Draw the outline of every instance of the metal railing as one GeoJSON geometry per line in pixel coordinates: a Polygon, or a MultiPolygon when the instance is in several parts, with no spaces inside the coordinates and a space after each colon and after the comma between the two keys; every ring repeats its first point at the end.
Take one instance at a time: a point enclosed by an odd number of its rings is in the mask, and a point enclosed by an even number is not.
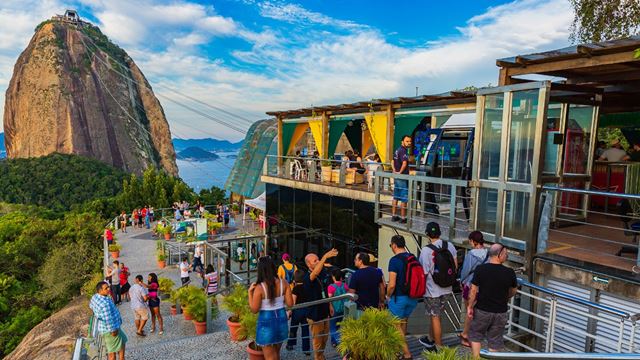
{"type": "Polygon", "coordinates": [[[541,227],[538,236],[538,253],[551,253],[614,267],[629,271],[640,272],[640,255],[638,251],[638,239],[640,239],[640,213],[632,211],[640,205],[640,194],[627,194],[569,188],[548,185],[543,187],[541,227]],[[594,203],[604,203],[608,203],[608,212],[603,208],[599,208],[594,203]]]}
{"type": "Polygon", "coordinates": [[[640,354],[624,354],[608,353],[604,354],[592,353],[526,353],[500,352],[491,352],[483,349],[480,354],[482,359],[517,359],[540,360],[556,359],[577,360],[635,360],[640,359],[640,354]]]}
{"type": "Polygon", "coordinates": [[[376,162],[371,160],[353,161],[346,160],[324,159],[308,157],[282,156],[268,155],[263,171],[263,175],[277,177],[306,182],[328,184],[333,183],[342,186],[364,184],[359,187],[363,190],[371,190],[373,186],[374,173],[386,166],[389,167],[389,163],[376,162]]]}
{"type": "Polygon", "coordinates": [[[468,193],[468,181],[464,180],[433,177],[418,175],[408,175],[377,171],[375,175],[374,187],[375,193],[375,218],[376,222],[410,232],[424,234],[427,223],[433,221],[440,225],[443,239],[459,243],[466,240],[470,231],[471,215],[471,198],[468,193]],[[396,221],[392,218],[394,197],[402,198],[402,196],[406,196],[406,222],[401,218],[401,200],[396,208],[395,215],[399,217],[401,221],[396,221]]]}

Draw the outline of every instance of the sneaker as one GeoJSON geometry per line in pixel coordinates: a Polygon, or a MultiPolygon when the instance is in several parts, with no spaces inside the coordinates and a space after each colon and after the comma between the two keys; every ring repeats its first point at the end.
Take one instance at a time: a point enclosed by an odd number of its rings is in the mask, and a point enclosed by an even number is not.
{"type": "Polygon", "coordinates": [[[422,345],[429,350],[429,349],[433,348],[434,350],[436,347],[435,342],[429,339],[428,336],[423,336],[418,339],[418,342],[422,345]]]}
{"type": "Polygon", "coordinates": [[[396,222],[400,220],[400,217],[399,217],[395,215],[393,215],[391,219],[391,221],[396,222]]]}
{"type": "Polygon", "coordinates": [[[164,331],[160,330],[162,331],[158,331],[160,332],[157,334],[162,335],[164,334],[164,331]]]}
{"type": "Polygon", "coordinates": [[[407,219],[405,218],[401,218],[399,222],[405,224],[407,223],[407,219]]]}
{"type": "Polygon", "coordinates": [[[150,332],[150,333],[154,333],[155,331],[155,329],[151,329],[150,332]]]}

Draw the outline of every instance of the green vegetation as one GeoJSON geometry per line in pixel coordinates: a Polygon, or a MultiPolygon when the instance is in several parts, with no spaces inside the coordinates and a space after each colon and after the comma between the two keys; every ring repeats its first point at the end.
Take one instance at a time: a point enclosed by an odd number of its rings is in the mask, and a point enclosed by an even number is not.
{"type": "Polygon", "coordinates": [[[612,1],[590,0],[569,0],[574,10],[574,19],[571,28],[571,34],[570,39],[574,42],[599,42],[638,34],[640,27],[640,2],[636,1],[624,1],[618,0],[612,1]]]}
{"type": "Polygon", "coordinates": [[[356,360],[374,360],[393,359],[402,349],[404,340],[402,335],[396,326],[399,324],[400,320],[393,316],[389,311],[371,308],[367,308],[359,319],[350,318],[344,319],[341,325],[341,341],[337,349],[340,354],[345,355],[349,354],[350,358],[356,360]]]}
{"type": "Polygon", "coordinates": [[[91,49],[91,51],[95,51],[96,46],[100,49],[105,52],[111,57],[120,63],[124,64],[127,57],[126,52],[118,46],[113,43],[106,35],[104,35],[98,27],[87,23],[81,29],[82,32],[89,37],[94,44],[87,44],[91,49]]]}
{"type": "Polygon", "coordinates": [[[41,28],[47,24],[55,22],[53,20],[49,19],[50,20],[46,20],[37,25],[35,29],[34,28],[34,32],[38,32],[41,28]]]}
{"type": "Polygon", "coordinates": [[[232,313],[230,320],[232,322],[240,322],[242,318],[244,313],[246,313],[248,308],[249,308],[247,290],[242,284],[236,283],[229,294],[223,298],[223,308],[232,313]]]}
{"type": "Polygon", "coordinates": [[[451,347],[440,347],[437,352],[431,352],[427,351],[423,352],[423,357],[427,360],[472,360],[472,356],[470,354],[464,355],[459,355],[457,346],[453,348],[451,347]]]}

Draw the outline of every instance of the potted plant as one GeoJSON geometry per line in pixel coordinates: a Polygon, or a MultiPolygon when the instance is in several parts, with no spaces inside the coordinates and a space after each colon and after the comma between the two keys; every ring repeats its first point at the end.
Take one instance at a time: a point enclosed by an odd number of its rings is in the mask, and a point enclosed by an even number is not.
{"type": "Polygon", "coordinates": [[[332,174],[332,165],[331,161],[327,160],[323,160],[321,163],[321,167],[322,181],[325,182],[331,182],[332,174]]]}
{"type": "Polygon", "coordinates": [[[213,235],[217,234],[218,230],[222,228],[222,224],[218,222],[213,221],[208,224],[210,229],[210,233],[213,235]]]}
{"type": "Polygon", "coordinates": [[[169,223],[162,228],[162,232],[164,235],[165,240],[170,240],[171,238],[172,230],[173,230],[171,225],[169,223]]]}
{"type": "Polygon", "coordinates": [[[165,268],[166,264],[166,256],[163,251],[159,251],[157,254],[157,265],[159,269],[161,269],[165,268]]]}
{"type": "Polygon", "coordinates": [[[422,354],[424,359],[429,360],[471,360],[473,356],[469,355],[464,355],[458,354],[458,347],[453,348],[449,347],[440,347],[437,352],[432,352],[426,351],[422,354]]]}
{"type": "Polygon", "coordinates": [[[238,341],[243,339],[240,333],[241,324],[240,322],[244,313],[248,307],[248,295],[247,290],[242,284],[235,284],[231,292],[223,298],[223,307],[233,314],[228,318],[226,322],[229,329],[230,335],[232,341],[238,341]]]}
{"type": "Polygon", "coordinates": [[[185,320],[192,320],[191,314],[188,311],[188,306],[191,302],[193,297],[198,295],[195,294],[200,292],[201,294],[202,290],[192,285],[188,285],[180,288],[175,291],[175,295],[176,299],[180,301],[181,308],[185,320]]]}
{"type": "Polygon", "coordinates": [[[108,246],[108,249],[112,258],[114,259],[118,259],[119,257],[120,252],[122,248],[121,245],[118,244],[114,242],[114,243],[108,246]]]}
{"type": "Polygon", "coordinates": [[[248,307],[247,307],[242,315],[241,321],[240,322],[241,326],[240,335],[250,340],[251,340],[247,346],[246,350],[249,356],[249,360],[263,360],[264,358],[262,348],[255,343],[257,327],[258,314],[252,313],[248,307]]]}
{"type": "Polygon", "coordinates": [[[172,292],[175,285],[174,281],[168,278],[163,277],[159,277],[158,282],[160,295],[159,295],[161,299],[165,299],[169,298],[172,292]]]}
{"type": "Polygon", "coordinates": [[[195,328],[196,335],[201,335],[206,334],[206,297],[204,292],[200,291],[196,294],[197,293],[192,294],[189,300],[189,305],[187,306],[187,310],[191,317],[192,317],[195,328]]]}
{"type": "Polygon", "coordinates": [[[395,358],[397,353],[402,352],[403,342],[403,337],[397,327],[401,320],[394,317],[389,311],[372,308],[367,308],[359,319],[347,318],[342,321],[340,330],[341,336],[341,341],[337,348],[338,352],[346,358],[354,360],[383,360],[395,358]]]}
{"type": "Polygon", "coordinates": [[[177,290],[174,290],[169,293],[169,300],[172,305],[171,304],[170,310],[170,314],[173,315],[177,315],[177,295],[176,297],[177,290]]]}

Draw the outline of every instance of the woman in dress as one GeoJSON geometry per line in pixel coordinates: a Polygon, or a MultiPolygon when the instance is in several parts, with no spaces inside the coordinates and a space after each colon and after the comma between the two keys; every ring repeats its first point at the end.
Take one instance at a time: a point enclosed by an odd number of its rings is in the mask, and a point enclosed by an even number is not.
{"type": "Polygon", "coordinates": [[[290,287],[286,280],[278,278],[275,265],[273,261],[270,257],[261,257],[258,262],[258,273],[257,282],[251,285],[248,292],[249,296],[249,305],[253,313],[259,313],[258,317],[255,343],[262,348],[265,359],[280,359],[280,352],[282,344],[288,337],[288,321],[287,314],[285,310],[285,304],[289,307],[293,305],[293,300],[290,287]]]}
{"type": "Polygon", "coordinates": [[[214,268],[212,264],[208,264],[206,270],[206,274],[204,278],[205,280],[205,289],[207,296],[215,294],[218,290],[218,272],[214,268]]]}
{"type": "Polygon", "coordinates": [[[150,333],[155,333],[156,323],[156,317],[159,324],[159,330],[158,334],[163,336],[163,320],[162,316],[160,312],[160,300],[158,296],[158,291],[159,285],[157,275],[154,273],[150,273],[148,276],[148,284],[147,286],[149,299],[148,301],[149,307],[151,314],[152,325],[150,333]]]}

